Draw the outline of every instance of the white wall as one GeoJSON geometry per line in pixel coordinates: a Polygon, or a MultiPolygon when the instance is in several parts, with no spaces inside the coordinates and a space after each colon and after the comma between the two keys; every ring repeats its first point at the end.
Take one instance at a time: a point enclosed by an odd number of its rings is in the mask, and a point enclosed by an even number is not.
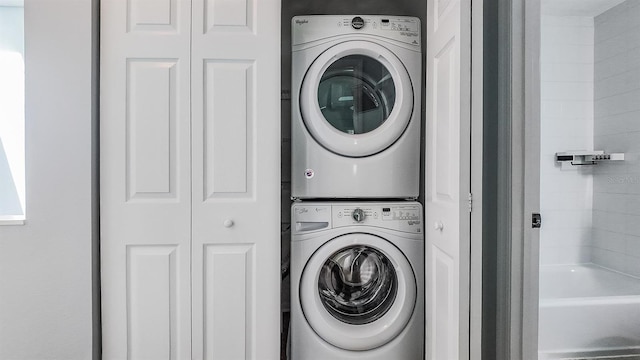
{"type": "Polygon", "coordinates": [[[38,360],[51,359],[70,360],[91,359],[93,327],[92,291],[92,255],[95,239],[95,187],[93,146],[95,113],[91,103],[96,100],[92,91],[92,68],[95,9],[92,0],[27,0],[25,4],[26,58],[27,218],[25,226],[0,226],[0,359],[7,360],[21,359],[38,360]]]}
{"type": "Polygon", "coordinates": [[[541,264],[560,264],[590,262],[591,258],[590,250],[591,238],[592,177],[589,168],[580,168],[562,169],[554,160],[554,153],[572,150],[591,150],[593,146],[593,100],[594,82],[593,78],[594,26],[592,17],[555,16],[544,15],[542,19],[541,68],[541,209],[544,225],[541,229],[540,240],[540,256],[541,264]]]}
{"type": "Polygon", "coordinates": [[[640,0],[628,0],[595,18],[595,147],[610,152],[626,152],[626,160],[622,162],[603,163],[594,168],[593,241],[593,262],[600,265],[636,276],[640,276],[640,0]]]}

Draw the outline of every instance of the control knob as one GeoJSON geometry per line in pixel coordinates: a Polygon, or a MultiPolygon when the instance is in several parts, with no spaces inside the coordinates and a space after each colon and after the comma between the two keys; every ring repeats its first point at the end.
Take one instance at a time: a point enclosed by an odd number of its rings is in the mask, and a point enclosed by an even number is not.
{"type": "Polygon", "coordinates": [[[354,29],[359,30],[363,28],[365,24],[364,18],[357,16],[351,20],[351,25],[354,29]]]}
{"type": "Polygon", "coordinates": [[[352,218],[357,222],[362,222],[365,218],[365,214],[363,210],[359,208],[356,208],[352,213],[352,218]]]}

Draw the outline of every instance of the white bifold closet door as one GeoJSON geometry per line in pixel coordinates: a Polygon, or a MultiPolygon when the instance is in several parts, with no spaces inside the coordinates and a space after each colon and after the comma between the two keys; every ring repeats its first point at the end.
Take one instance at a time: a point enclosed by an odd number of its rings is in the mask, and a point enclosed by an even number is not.
{"type": "Polygon", "coordinates": [[[470,162],[471,84],[471,0],[429,0],[427,12],[427,96],[426,113],[427,125],[426,164],[426,265],[427,332],[426,359],[431,360],[469,359],[470,234],[471,218],[470,214],[471,166],[470,162]]]}
{"type": "Polygon", "coordinates": [[[102,0],[101,5],[101,112],[100,141],[101,163],[101,240],[103,359],[225,359],[279,359],[279,304],[280,140],[279,96],[280,80],[280,0],[102,0]]]}
{"type": "Polygon", "coordinates": [[[193,359],[279,359],[280,255],[280,28],[280,0],[192,0],[192,130],[193,214],[192,218],[193,320],[193,359]]]}

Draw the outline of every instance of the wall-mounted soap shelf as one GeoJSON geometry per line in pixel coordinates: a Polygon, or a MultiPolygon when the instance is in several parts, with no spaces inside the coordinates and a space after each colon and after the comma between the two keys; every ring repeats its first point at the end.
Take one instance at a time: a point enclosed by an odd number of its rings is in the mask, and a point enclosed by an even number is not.
{"type": "Polygon", "coordinates": [[[606,153],[603,151],[569,151],[567,152],[559,152],[555,154],[555,158],[556,162],[565,163],[569,163],[574,166],[591,165],[595,165],[599,162],[608,161],[620,161],[624,160],[624,153],[606,153]]]}

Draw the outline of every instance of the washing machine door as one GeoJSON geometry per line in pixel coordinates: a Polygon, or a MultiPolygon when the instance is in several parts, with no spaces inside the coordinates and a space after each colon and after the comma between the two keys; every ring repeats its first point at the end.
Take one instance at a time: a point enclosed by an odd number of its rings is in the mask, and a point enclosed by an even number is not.
{"type": "Polygon", "coordinates": [[[315,252],[305,266],[301,279],[299,295],[303,312],[309,324],[318,335],[332,345],[348,350],[368,350],[384,345],[396,337],[405,327],[413,314],[416,300],[416,285],[414,273],[408,261],[399,249],[387,240],[371,234],[353,233],[335,238],[326,243],[315,252]]]}
{"type": "Polygon", "coordinates": [[[381,152],[397,141],[406,129],[413,111],[413,91],[411,81],[405,67],[396,55],[382,45],[367,41],[347,41],[331,47],[324,52],[312,63],[303,80],[300,95],[300,108],[304,124],[314,139],[325,148],[339,155],[351,157],[364,157],[381,152]]]}

